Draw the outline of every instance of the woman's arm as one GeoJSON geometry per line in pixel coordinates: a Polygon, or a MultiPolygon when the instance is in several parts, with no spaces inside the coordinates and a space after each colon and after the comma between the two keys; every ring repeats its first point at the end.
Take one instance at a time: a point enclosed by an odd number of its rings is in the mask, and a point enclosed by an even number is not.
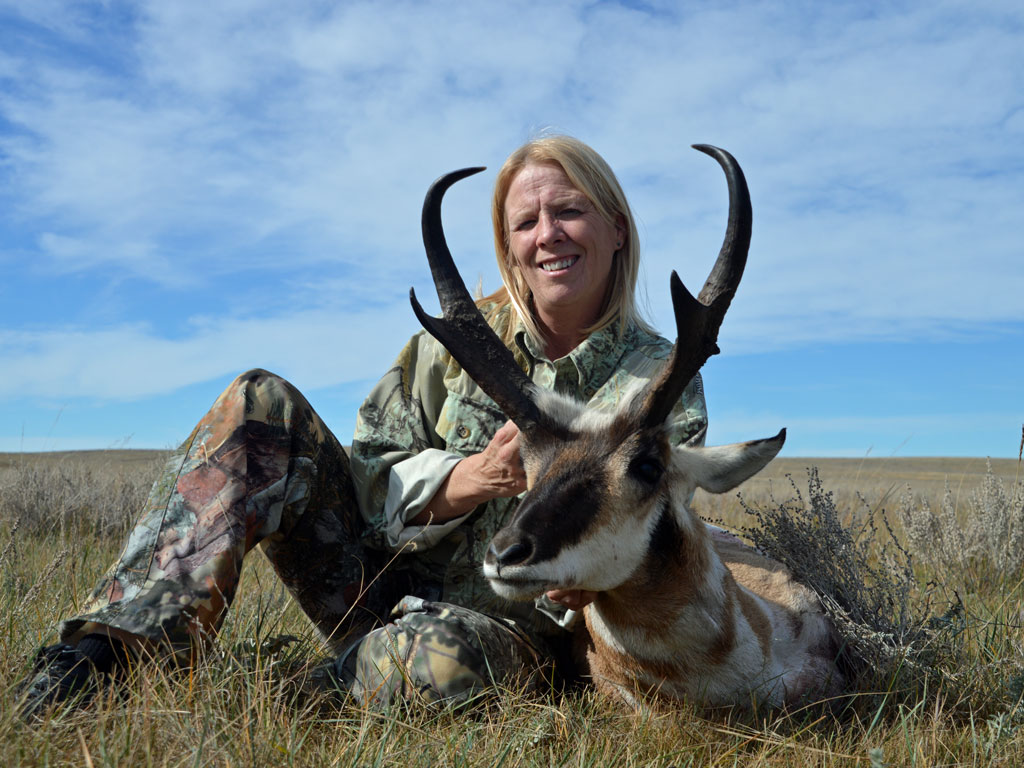
{"type": "Polygon", "coordinates": [[[454,519],[470,512],[477,506],[495,498],[515,496],[526,490],[526,478],[519,455],[519,429],[509,420],[495,434],[483,452],[464,458],[455,466],[426,507],[408,521],[412,525],[425,525],[454,519]]]}
{"type": "MultiPolygon", "coordinates": [[[[404,347],[391,367],[374,387],[360,408],[351,453],[351,469],[361,513],[367,524],[365,540],[372,547],[395,551],[405,545],[408,510],[420,507],[430,500],[462,457],[451,454],[435,429],[447,395],[444,379],[448,359],[442,348],[424,332],[418,332],[404,347]]],[[[419,537],[417,546],[429,546],[425,537],[419,537]]]]}

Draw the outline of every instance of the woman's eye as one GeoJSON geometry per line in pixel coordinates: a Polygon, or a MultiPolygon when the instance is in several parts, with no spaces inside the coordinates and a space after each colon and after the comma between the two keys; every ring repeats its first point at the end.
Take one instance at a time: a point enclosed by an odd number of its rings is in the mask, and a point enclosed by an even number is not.
{"type": "Polygon", "coordinates": [[[568,208],[562,210],[560,215],[563,217],[575,217],[581,215],[582,211],[578,209],[574,208],[568,208]]]}
{"type": "Polygon", "coordinates": [[[517,223],[513,226],[513,231],[524,231],[530,228],[536,223],[536,219],[528,219],[517,223]]]}

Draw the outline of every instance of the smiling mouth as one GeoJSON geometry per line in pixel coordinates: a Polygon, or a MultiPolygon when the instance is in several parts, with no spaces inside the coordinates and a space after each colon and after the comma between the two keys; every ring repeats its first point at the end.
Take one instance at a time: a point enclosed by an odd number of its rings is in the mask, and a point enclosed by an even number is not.
{"type": "Polygon", "coordinates": [[[567,269],[575,264],[578,260],[580,256],[570,256],[567,257],[547,262],[540,264],[540,268],[544,271],[549,272],[561,271],[567,269]]]}

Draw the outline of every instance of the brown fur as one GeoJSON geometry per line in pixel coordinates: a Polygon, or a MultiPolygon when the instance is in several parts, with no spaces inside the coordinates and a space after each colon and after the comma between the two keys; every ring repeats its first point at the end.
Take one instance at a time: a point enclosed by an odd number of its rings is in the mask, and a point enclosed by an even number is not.
{"type": "Polygon", "coordinates": [[[577,630],[579,663],[588,670],[598,691],[635,705],[646,693],[674,699],[715,674],[714,668],[733,663],[730,656],[737,648],[738,622],[747,622],[766,661],[779,652],[773,646],[775,639],[804,646],[803,655],[785,663],[786,674],[782,695],[787,705],[806,701],[809,696],[826,698],[841,692],[843,679],[832,662],[837,651],[833,632],[822,622],[819,602],[810,590],[793,580],[790,573],[780,564],[765,557],[736,540],[710,536],[701,522],[697,531],[680,532],[677,554],[669,563],[647,561],[627,584],[599,595],[594,604],[605,627],[628,628],[621,641],[628,644],[625,652],[608,645],[593,625],[589,608],[585,626],[577,630]],[[723,598],[715,625],[718,631],[702,649],[681,649],[667,658],[644,653],[643,647],[664,648],[665,633],[687,605],[696,600],[711,563],[708,556],[715,551],[727,566],[720,585],[723,598]],[[766,609],[757,596],[775,607],[766,609]],[[818,623],[809,625],[812,615],[818,623]]]}
{"type": "MultiPolygon", "coordinates": [[[[750,475],[750,465],[772,458],[785,436],[738,445],[732,454],[721,449],[683,448],[680,455],[670,448],[665,430],[630,425],[620,415],[607,426],[581,423],[573,427],[573,440],[522,445],[531,493],[495,540],[498,545],[488,556],[496,559],[513,541],[526,542],[527,557],[504,566],[541,572],[560,556],[567,558],[543,578],[564,578],[566,586],[580,585],[578,572],[601,592],[585,612],[586,638],[577,661],[589,669],[598,689],[637,705],[637,694],[653,692],[662,697],[721,705],[778,705],[834,692],[842,680],[828,651],[831,630],[812,591],[794,581],[786,569],[731,536],[710,529],[686,506],[679,488],[702,481],[716,487],[750,475]],[[583,559],[592,545],[589,563],[583,559]]],[[[515,570],[505,583],[515,585],[515,570]]]]}
{"type": "Polygon", "coordinates": [[[696,537],[684,536],[673,547],[676,553],[668,563],[649,563],[616,591],[598,594],[602,612],[611,623],[633,626],[656,634],[663,631],[667,616],[675,615],[696,599],[696,591],[709,565],[706,549],[696,537]]]}
{"type": "Polygon", "coordinates": [[[807,587],[795,581],[789,571],[781,564],[738,542],[734,544],[715,539],[715,546],[720,556],[738,583],[770,602],[778,605],[785,609],[788,615],[797,617],[804,612],[820,612],[819,601],[807,587]]]}
{"type": "Polygon", "coordinates": [[[742,589],[737,589],[737,594],[740,607],[745,618],[757,637],[762,653],[767,657],[771,650],[772,628],[769,618],[750,593],[742,589]]]}
{"type": "Polygon", "coordinates": [[[717,636],[709,647],[707,657],[709,664],[717,666],[723,663],[735,647],[736,641],[735,607],[737,587],[735,582],[730,573],[723,575],[722,586],[725,595],[725,599],[719,620],[720,630],[717,636]]]}
{"type": "Polygon", "coordinates": [[[581,676],[590,678],[599,692],[617,699],[622,697],[622,688],[642,694],[656,693],[660,681],[683,679],[693,676],[693,670],[682,655],[669,661],[643,658],[635,655],[619,653],[603,642],[592,633],[586,623],[582,622],[576,628],[574,638],[574,653],[581,676]],[[650,684],[644,686],[644,680],[651,680],[650,684]]]}

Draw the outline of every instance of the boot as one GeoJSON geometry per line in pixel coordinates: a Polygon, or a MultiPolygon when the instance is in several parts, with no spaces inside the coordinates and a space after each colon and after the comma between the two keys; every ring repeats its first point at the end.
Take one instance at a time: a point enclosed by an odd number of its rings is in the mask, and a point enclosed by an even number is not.
{"type": "Polygon", "coordinates": [[[92,634],[82,639],[77,646],[59,644],[45,647],[39,650],[35,658],[33,673],[16,688],[18,699],[16,706],[21,717],[26,721],[39,718],[52,707],[67,702],[76,707],[87,705],[104,681],[110,678],[115,665],[126,658],[125,648],[116,649],[113,641],[104,635],[92,634]]]}

